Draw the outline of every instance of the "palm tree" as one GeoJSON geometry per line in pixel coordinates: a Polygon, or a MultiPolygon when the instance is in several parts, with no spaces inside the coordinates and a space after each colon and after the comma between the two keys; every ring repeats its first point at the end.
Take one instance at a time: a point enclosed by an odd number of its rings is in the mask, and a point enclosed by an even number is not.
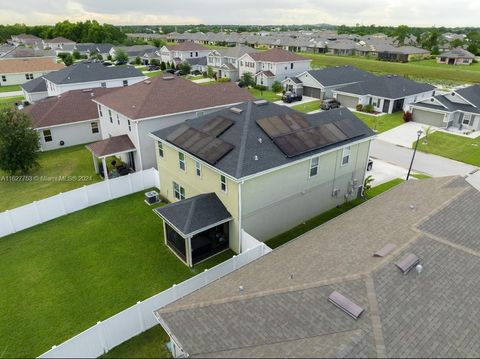
{"type": "Polygon", "coordinates": [[[426,126],[428,127],[423,127],[424,132],[425,136],[423,142],[424,144],[428,144],[428,137],[433,131],[432,132],[432,127],[430,126],[426,126]]]}

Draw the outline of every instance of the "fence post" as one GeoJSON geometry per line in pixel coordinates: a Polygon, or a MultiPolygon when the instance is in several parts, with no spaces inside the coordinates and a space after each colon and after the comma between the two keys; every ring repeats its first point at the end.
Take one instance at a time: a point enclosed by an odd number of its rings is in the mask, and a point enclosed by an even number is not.
{"type": "Polygon", "coordinates": [[[204,276],[204,282],[206,286],[209,282],[208,281],[208,269],[205,269],[203,274],[204,276]]]}
{"type": "Polygon", "coordinates": [[[105,340],[102,323],[101,321],[98,321],[96,327],[97,325],[97,330],[99,342],[102,348],[104,353],[108,352],[109,349],[105,340]]]}
{"type": "Polygon", "coordinates": [[[237,263],[236,257],[238,256],[234,255],[232,258],[232,264],[233,270],[236,270],[237,269],[237,265],[236,261],[237,263]]]}
{"type": "Polygon", "coordinates": [[[12,232],[12,233],[16,233],[17,231],[14,225],[13,219],[11,217],[11,212],[8,210],[6,210],[7,217],[11,226],[12,232]]]}
{"type": "Polygon", "coordinates": [[[112,200],[112,196],[110,182],[109,180],[104,181],[106,182],[108,194],[109,196],[109,200],[112,200]]]}
{"type": "Polygon", "coordinates": [[[84,185],[83,188],[84,192],[87,205],[88,208],[90,205],[90,201],[88,193],[88,189],[86,185],[84,185]]]}
{"type": "Polygon", "coordinates": [[[60,199],[61,204],[63,211],[64,215],[67,215],[68,214],[64,200],[64,196],[62,192],[61,191],[58,195],[60,199]]]}
{"type": "Polygon", "coordinates": [[[140,332],[144,332],[145,330],[145,324],[143,316],[143,314],[141,306],[142,301],[137,301],[137,310],[140,326],[140,332]]]}

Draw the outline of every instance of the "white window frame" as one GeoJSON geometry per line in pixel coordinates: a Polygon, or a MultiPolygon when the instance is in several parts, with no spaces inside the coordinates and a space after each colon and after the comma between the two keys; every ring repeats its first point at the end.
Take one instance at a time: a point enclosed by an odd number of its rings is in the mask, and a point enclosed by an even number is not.
{"type": "Polygon", "coordinates": [[[129,132],[131,132],[131,121],[129,119],[127,120],[128,128],[129,132]]]}
{"type": "Polygon", "coordinates": [[[202,166],[200,162],[199,161],[195,161],[195,172],[197,176],[201,178],[202,176],[202,166]]]}
{"type": "Polygon", "coordinates": [[[161,158],[165,157],[164,156],[164,152],[163,143],[159,141],[158,144],[158,153],[161,158]]]}
{"type": "Polygon", "coordinates": [[[464,113],[464,115],[462,121],[462,125],[465,125],[470,126],[472,118],[472,115],[470,114],[464,113]]]}
{"type": "Polygon", "coordinates": [[[53,137],[50,129],[46,129],[42,131],[43,136],[44,140],[44,142],[51,142],[53,141],[53,137]],[[47,140],[47,137],[51,138],[47,140]],[[48,134],[45,133],[48,132],[48,134]]]}
{"type": "Polygon", "coordinates": [[[91,128],[92,134],[100,133],[99,132],[99,123],[94,121],[95,122],[91,122],[91,128]]]}
{"type": "Polygon", "coordinates": [[[341,166],[345,166],[349,164],[350,160],[351,152],[351,147],[349,146],[344,148],[343,147],[342,154],[341,166]],[[346,163],[345,161],[346,158],[346,163]]]}
{"type": "Polygon", "coordinates": [[[186,167],[185,154],[182,152],[178,152],[179,168],[181,171],[186,172],[186,167]]]}
{"type": "Polygon", "coordinates": [[[319,158],[318,156],[310,159],[309,174],[309,179],[318,175],[319,162],[319,158]],[[312,172],[312,171],[314,171],[313,175],[312,172]]]}
{"type": "Polygon", "coordinates": [[[111,110],[109,109],[108,111],[110,122],[111,123],[113,124],[113,118],[111,110]]]}
{"type": "Polygon", "coordinates": [[[222,192],[227,193],[228,189],[228,186],[226,176],[222,175],[220,175],[220,188],[222,192]]]}
{"type": "Polygon", "coordinates": [[[127,87],[128,85],[128,80],[123,80],[122,85],[123,83],[123,87],[127,87]]]}
{"type": "Polygon", "coordinates": [[[179,184],[174,181],[173,182],[173,187],[174,197],[178,200],[180,201],[185,199],[185,191],[184,187],[180,186],[179,184]]]}
{"type": "Polygon", "coordinates": [[[103,114],[101,105],[98,105],[99,117],[103,117],[103,114]]]}

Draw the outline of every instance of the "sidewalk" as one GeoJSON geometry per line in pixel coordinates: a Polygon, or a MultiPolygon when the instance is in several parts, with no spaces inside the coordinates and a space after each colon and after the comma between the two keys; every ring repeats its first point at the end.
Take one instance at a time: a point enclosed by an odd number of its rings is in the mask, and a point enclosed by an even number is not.
{"type": "Polygon", "coordinates": [[[0,98],[5,98],[12,97],[23,96],[23,91],[12,91],[10,92],[0,92],[0,98]]]}

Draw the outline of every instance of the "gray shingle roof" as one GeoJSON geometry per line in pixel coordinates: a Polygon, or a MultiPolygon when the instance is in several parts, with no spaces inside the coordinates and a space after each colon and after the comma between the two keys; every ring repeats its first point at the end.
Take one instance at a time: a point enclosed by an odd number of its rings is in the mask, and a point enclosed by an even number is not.
{"type": "Polygon", "coordinates": [[[344,84],[352,83],[366,80],[368,79],[377,78],[377,76],[353,66],[348,65],[342,66],[328,67],[323,69],[315,70],[311,70],[307,73],[314,78],[325,87],[344,84]]]}
{"type": "Polygon", "coordinates": [[[438,57],[458,58],[465,58],[474,59],[475,57],[475,55],[466,50],[462,48],[456,48],[451,50],[440,54],[438,57]]]}
{"type": "Polygon", "coordinates": [[[478,108],[480,108],[480,85],[475,85],[467,87],[466,87],[455,91],[478,108]]]}
{"type": "Polygon", "coordinates": [[[199,195],[155,209],[155,212],[178,229],[186,237],[197,231],[208,228],[217,223],[233,218],[214,192],[199,195]]]}
{"type": "MultiPolygon", "coordinates": [[[[234,113],[229,109],[217,111],[199,118],[188,120],[184,123],[194,128],[198,128],[217,116],[222,116],[235,122],[229,129],[219,136],[220,139],[234,145],[233,149],[215,164],[218,169],[236,178],[240,178],[283,165],[314,154],[323,152],[351,142],[371,137],[375,134],[361,121],[357,118],[346,108],[342,108],[308,115],[302,114],[305,119],[313,126],[346,119],[359,136],[353,139],[324,147],[304,154],[289,158],[283,153],[257,124],[255,120],[263,118],[298,112],[285,106],[268,103],[259,107],[250,101],[234,106],[243,110],[241,114],[234,113]],[[259,138],[263,139],[261,144],[259,138]],[[257,156],[257,160],[253,159],[257,156]]],[[[167,136],[182,124],[153,132],[153,135],[166,141],[167,136]]]]}
{"type": "Polygon", "coordinates": [[[437,105],[433,102],[431,103],[423,102],[419,102],[415,103],[415,106],[425,108],[438,110],[448,112],[461,111],[473,113],[480,113],[480,109],[476,107],[466,104],[458,103],[448,100],[445,95],[438,95],[432,98],[434,98],[446,107],[441,107],[437,105]]]}
{"type": "Polygon", "coordinates": [[[378,77],[341,87],[336,90],[342,92],[359,95],[370,95],[393,99],[397,99],[429,91],[433,91],[435,87],[429,84],[419,83],[405,78],[401,76],[393,75],[385,75],[387,76],[378,77]]]}
{"type": "Polygon", "coordinates": [[[189,58],[185,60],[191,65],[201,65],[206,66],[207,64],[207,57],[200,57],[196,58],[189,58]]]}
{"type": "Polygon", "coordinates": [[[80,62],[78,63],[64,68],[64,69],[50,73],[44,76],[48,80],[56,84],[67,84],[117,79],[125,79],[135,77],[142,77],[143,75],[139,70],[132,66],[123,66],[107,67],[98,62],[80,62]]]}
{"type": "Polygon", "coordinates": [[[22,84],[21,86],[25,91],[30,93],[41,92],[47,92],[47,88],[46,83],[43,77],[39,77],[22,84]]]}
{"type": "Polygon", "coordinates": [[[237,59],[246,53],[255,53],[261,51],[248,46],[242,45],[238,45],[238,46],[226,48],[227,49],[219,49],[215,51],[219,52],[223,57],[228,57],[237,58],[237,59]]]}

